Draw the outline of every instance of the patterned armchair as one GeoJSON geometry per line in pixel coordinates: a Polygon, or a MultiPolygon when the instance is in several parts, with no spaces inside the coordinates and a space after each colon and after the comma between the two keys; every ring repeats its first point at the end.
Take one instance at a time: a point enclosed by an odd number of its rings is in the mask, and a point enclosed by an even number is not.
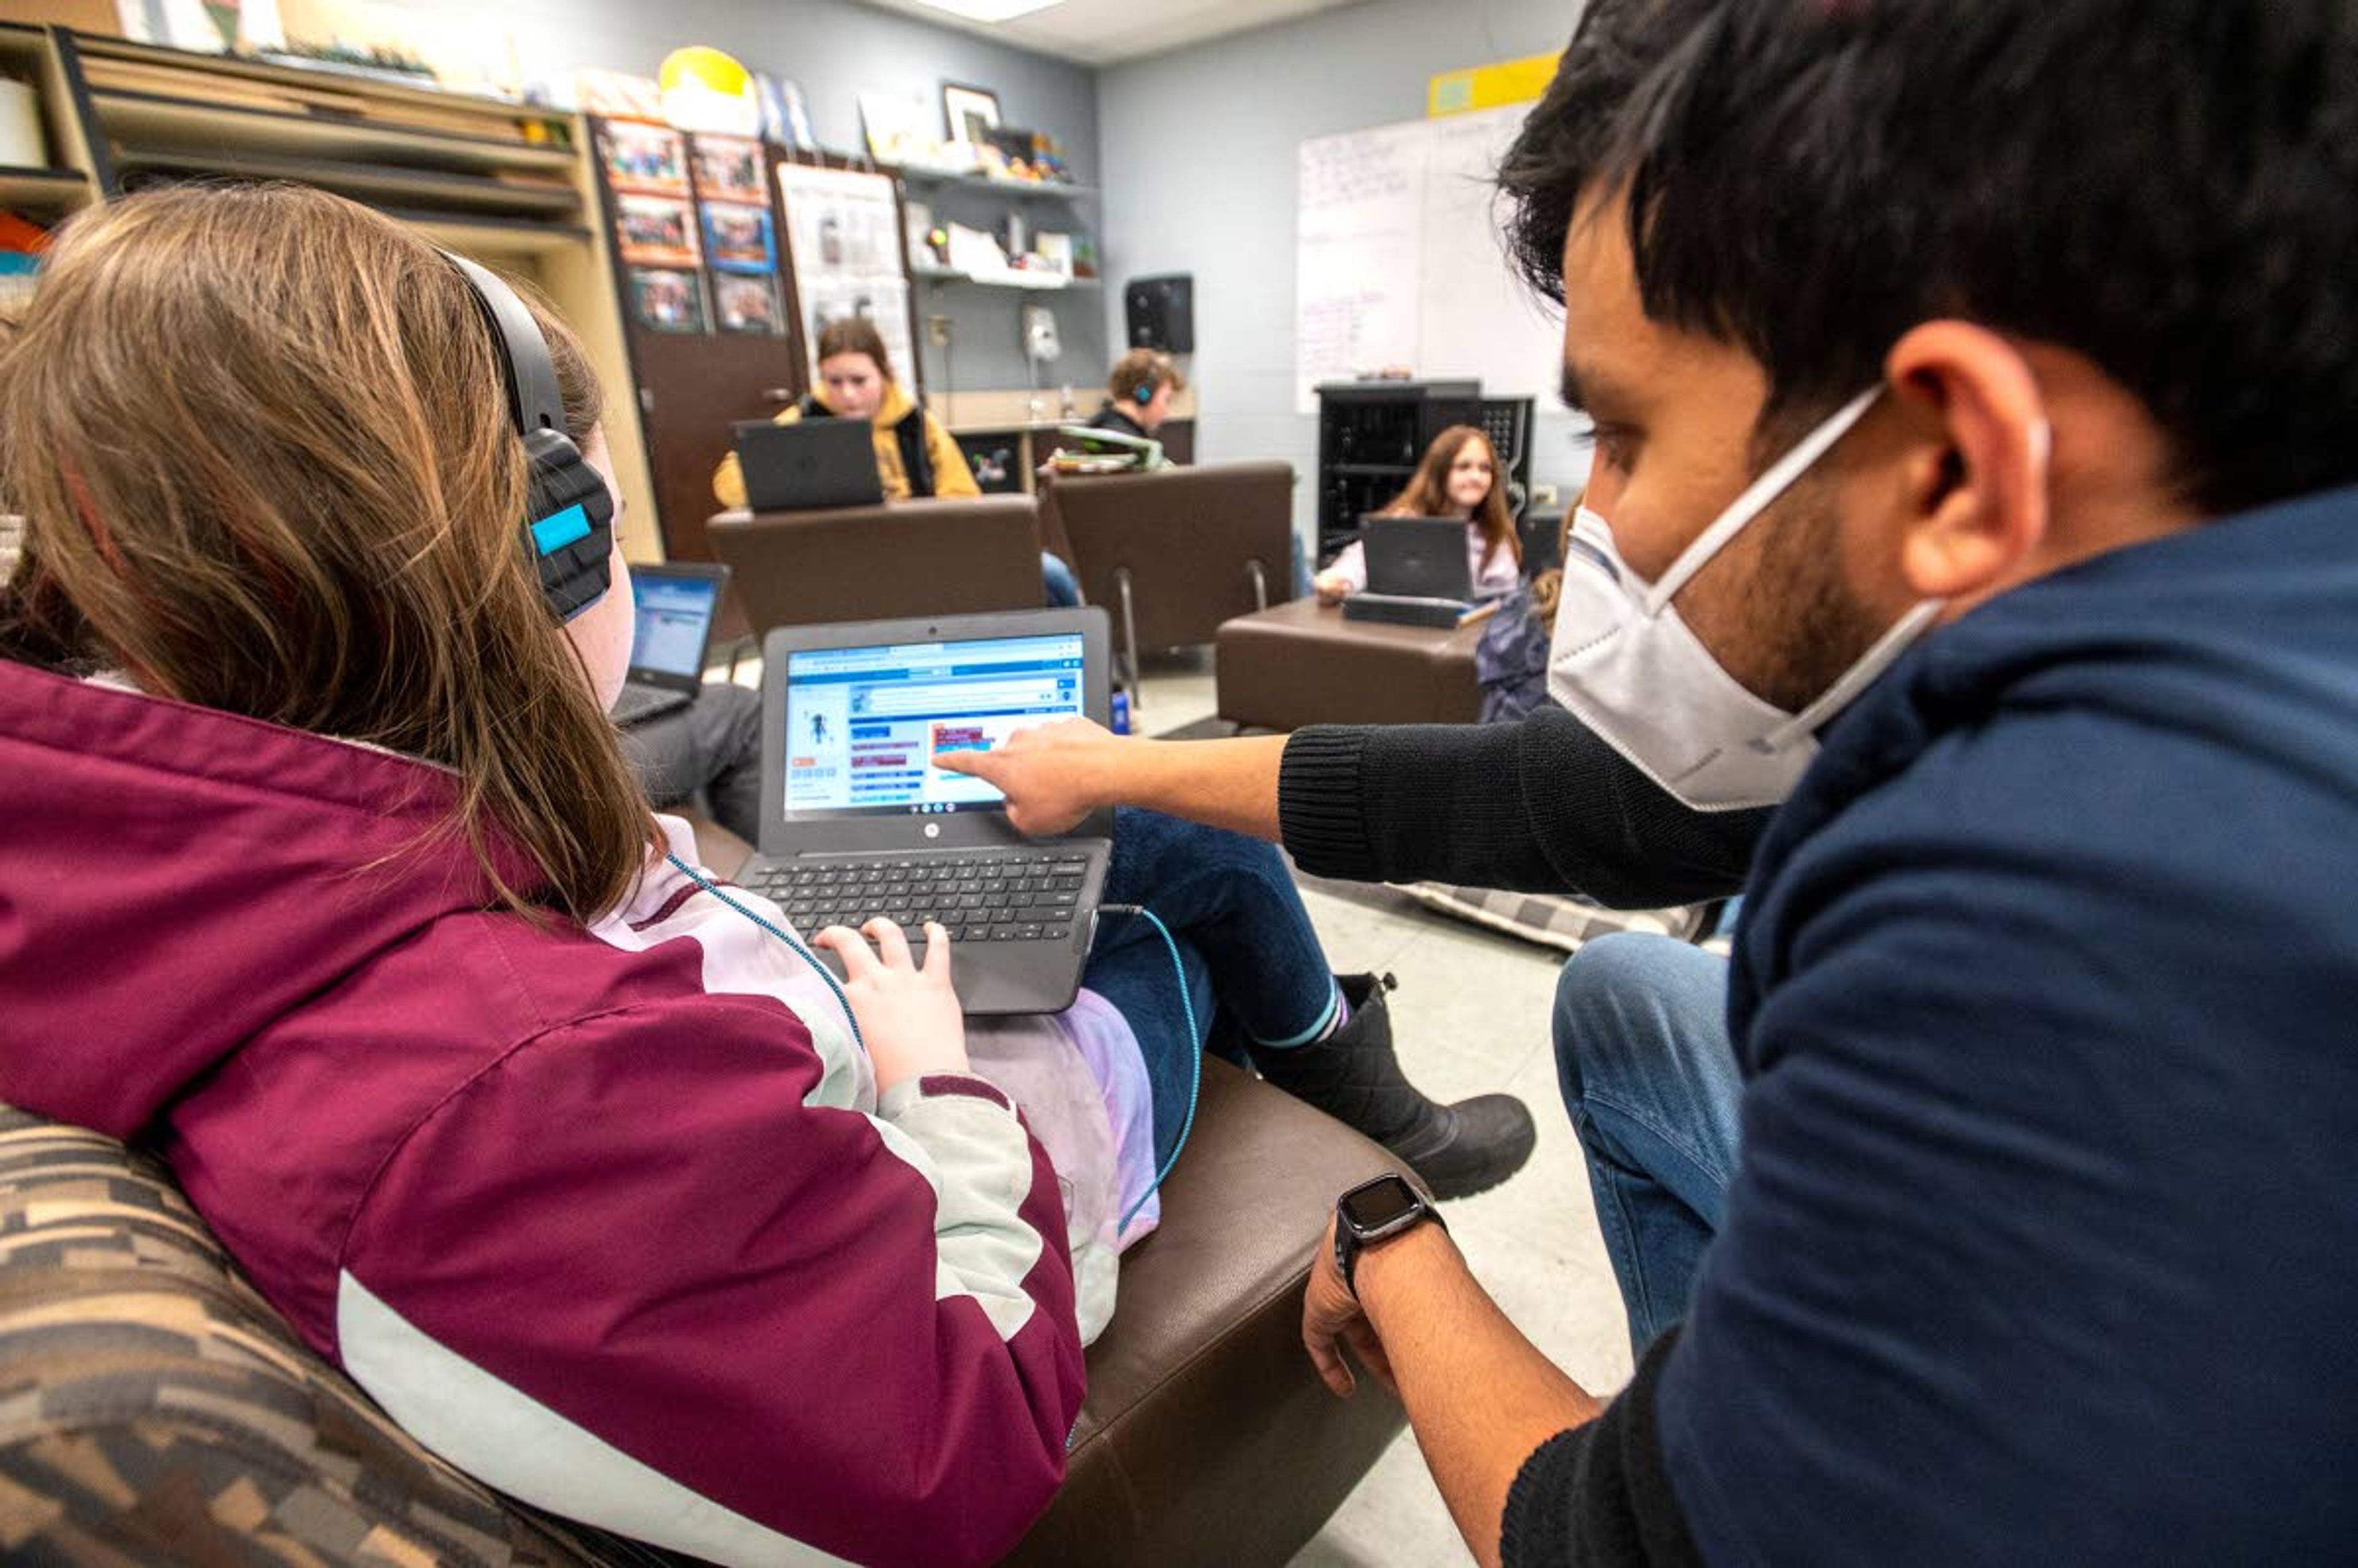
{"type": "MultiPolygon", "coordinates": [[[[241,1276],[158,1162],[103,1137],[0,1106],[0,1561],[75,1564],[143,1563],[639,1568],[684,1561],[526,1509],[457,1473],[397,1430],[352,1383],[306,1347],[241,1276]]],[[[1197,1132],[1164,1194],[1164,1227],[1123,1262],[1123,1308],[1089,1356],[1091,1389],[1071,1444],[1066,1486],[1011,1563],[1282,1564],[1306,1541],[1403,1424],[1399,1406],[1372,1389],[1344,1403],[1318,1385],[1298,1342],[1302,1281],[1331,1195],[1391,1163],[1356,1133],[1219,1061],[1207,1061],[1197,1132]]]]}

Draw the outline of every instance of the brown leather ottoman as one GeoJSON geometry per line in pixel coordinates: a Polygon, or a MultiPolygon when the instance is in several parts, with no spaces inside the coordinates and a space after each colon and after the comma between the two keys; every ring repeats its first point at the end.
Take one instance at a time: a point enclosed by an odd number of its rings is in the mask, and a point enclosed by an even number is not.
{"type": "Polygon", "coordinates": [[[1301,1306],[1307,1269],[1336,1194],[1398,1163],[1352,1130],[1224,1062],[1207,1058],[1196,1128],[1164,1188],[1163,1227],[1124,1258],[1114,1322],[1087,1355],[1089,1390],[1073,1439],[1066,1482],[1052,1508],[1007,1562],[1016,1564],[1152,1563],[1160,1568],[1277,1568],[1309,1541],[1405,1423],[1401,1406],[1368,1379],[1349,1401],[1337,1400],[1316,1378],[1301,1341],[1301,1306]]]}
{"type": "Polygon", "coordinates": [[[1226,622],[1217,633],[1216,681],[1218,716],[1241,726],[1288,731],[1313,723],[1385,724],[1475,722],[1480,716],[1480,693],[1474,661],[1481,623],[1441,630],[1344,619],[1339,607],[1324,607],[1306,598],[1226,622]]]}

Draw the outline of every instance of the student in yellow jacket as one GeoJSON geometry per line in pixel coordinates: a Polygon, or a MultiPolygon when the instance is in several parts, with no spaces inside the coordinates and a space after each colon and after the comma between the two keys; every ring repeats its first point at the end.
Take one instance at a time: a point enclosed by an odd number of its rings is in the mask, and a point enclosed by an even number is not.
{"type": "MultiPolygon", "coordinates": [[[[883,492],[889,501],[934,496],[975,496],[981,493],[963,453],[942,425],[918,406],[894,377],[882,337],[867,318],[856,317],[829,323],[820,333],[818,346],[820,390],[777,416],[776,423],[789,424],[806,417],[864,418],[872,421],[874,448],[883,492]]],[[[740,508],[747,503],[738,458],[733,451],[726,456],[714,475],[713,492],[723,507],[740,508]]]]}
{"type": "MultiPolygon", "coordinates": [[[[855,317],[828,324],[818,341],[820,390],[777,416],[776,423],[789,424],[806,417],[866,418],[872,422],[874,449],[882,487],[888,501],[981,494],[962,450],[941,424],[921,408],[894,378],[882,337],[867,318],[855,317]]],[[[1044,550],[1041,557],[1044,600],[1054,606],[1080,604],[1079,587],[1069,565],[1044,550]]],[[[747,501],[739,460],[733,451],[726,455],[714,475],[713,492],[724,508],[742,508],[747,501]]]]}

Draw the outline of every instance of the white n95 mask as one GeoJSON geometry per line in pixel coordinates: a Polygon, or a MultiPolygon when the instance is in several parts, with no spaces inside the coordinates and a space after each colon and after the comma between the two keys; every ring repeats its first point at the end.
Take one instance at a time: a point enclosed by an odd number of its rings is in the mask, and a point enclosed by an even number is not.
{"type": "Polygon", "coordinates": [[[1916,605],[1802,712],[1792,715],[1758,697],[1727,673],[1681,618],[1671,600],[1704,565],[1806,471],[1864,416],[1881,392],[1880,386],[1864,393],[1827,419],[1763,474],[1681,554],[1658,582],[1649,585],[1620,558],[1606,521],[1584,507],[1577,514],[1566,550],[1549,667],[1549,694],[1665,790],[1696,810],[1716,811],[1775,806],[1787,796],[1818,752],[1814,732],[1875,680],[1938,617],[1941,600],[1916,605]]]}

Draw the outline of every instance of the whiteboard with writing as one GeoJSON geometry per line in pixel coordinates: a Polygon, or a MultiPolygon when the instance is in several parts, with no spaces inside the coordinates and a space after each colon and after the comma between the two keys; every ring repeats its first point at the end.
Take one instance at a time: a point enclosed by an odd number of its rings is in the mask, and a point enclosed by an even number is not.
{"type": "Polygon", "coordinates": [[[1296,376],[1300,411],[1315,412],[1317,384],[1401,367],[1422,378],[1479,377],[1487,396],[1547,396],[1556,384],[1561,350],[1561,317],[1515,278],[1499,241],[1491,175],[1529,110],[1520,106],[1386,126],[1305,141],[1300,147],[1300,207],[1297,266],[1296,376]]]}

